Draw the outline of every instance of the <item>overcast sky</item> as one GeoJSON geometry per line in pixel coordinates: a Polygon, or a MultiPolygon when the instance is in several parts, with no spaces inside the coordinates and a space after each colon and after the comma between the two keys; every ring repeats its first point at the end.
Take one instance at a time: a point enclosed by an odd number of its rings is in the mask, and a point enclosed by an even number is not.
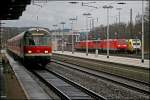
{"type": "Polygon", "coordinates": [[[63,21],[67,24],[65,24],[65,28],[70,28],[70,23],[69,18],[75,18],[77,15],[77,21],[74,25],[74,28],[79,30],[84,29],[86,29],[86,19],[84,15],[83,17],[83,13],[91,13],[91,18],[92,16],[95,20],[95,26],[102,24],[106,25],[107,23],[107,14],[106,9],[103,8],[104,5],[109,5],[113,6],[113,8],[109,10],[110,20],[110,24],[116,22],[116,17],[118,20],[118,13],[119,11],[115,9],[118,8],[122,8],[120,12],[121,16],[120,17],[120,21],[123,22],[128,23],[130,20],[130,10],[132,7],[133,13],[133,21],[135,21],[135,17],[138,13],[141,14],[142,12],[142,4],[141,6],[142,1],[122,1],[127,4],[122,5],[116,4],[120,1],[96,1],[96,3],[90,3],[90,1],[84,1],[84,5],[86,2],[90,6],[98,7],[98,9],[90,7],[85,6],[81,6],[81,2],[74,4],[69,3],[69,1],[48,1],[50,2],[36,3],[34,4],[32,3],[26,7],[26,9],[23,13],[21,17],[17,20],[5,20],[3,26],[16,27],[22,27],[39,26],[46,27],[50,29],[54,29],[55,28],[51,25],[57,24],[61,29],[62,27],[63,26],[59,23],[63,21]],[[98,17],[98,23],[97,20],[96,20],[98,17]],[[37,17],[38,15],[38,19],[37,21],[37,17]]]}

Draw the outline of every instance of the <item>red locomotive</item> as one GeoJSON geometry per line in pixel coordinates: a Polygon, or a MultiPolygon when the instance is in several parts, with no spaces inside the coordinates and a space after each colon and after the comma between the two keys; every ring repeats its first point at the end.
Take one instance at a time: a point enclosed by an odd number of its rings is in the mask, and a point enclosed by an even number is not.
{"type": "MultiPolygon", "coordinates": [[[[105,51],[107,48],[107,42],[109,43],[109,50],[114,51],[127,51],[128,47],[127,46],[127,40],[125,39],[109,39],[108,42],[107,39],[103,39],[105,40],[89,40],[88,43],[88,49],[91,50],[97,49],[100,50],[105,51]]],[[[87,46],[86,41],[78,41],[77,43],[76,41],[75,48],[77,50],[85,50],[86,48],[86,44],[87,46]]]]}
{"type": "Polygon", "coordinates": [[[52,53],[52,47],[50,38],[49,33],[46,29],[42,28],[32,28],[27,31],[23,32],[20,34],[12,38],[7,41],[7,51],[12,54],[13,54],[13,57],[21,59],[21,61],[22,61],[27,64],[36,63],[42,64],[44,66],[48,63],[50,62],[52,53]]]}

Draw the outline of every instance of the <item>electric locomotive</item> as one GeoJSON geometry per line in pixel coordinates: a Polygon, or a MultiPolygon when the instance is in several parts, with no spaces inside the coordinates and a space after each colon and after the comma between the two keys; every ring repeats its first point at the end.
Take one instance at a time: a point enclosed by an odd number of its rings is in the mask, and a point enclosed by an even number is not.
{"type": "Polygon", "coordinates": [[[107,49],[107,43],[109,43],[109,50],[111,51],[115,51],[113,52],[117,51],[121,51],[131,53],[140,52],[141,50],[141,43],[140,39],[108,39],[110,40],[105,39],[103,40],[88,40],[88,43],[85,42],[87,41],[79,41],[75,43],[75,49],[78,50],[84,50],[86,49],[86,45],[88,45],[88,49],[90,50],[94,50],[97,49],[101,51],[106,51],[107,49]]]}
{"type": "Polygon", "coordinates": [[[38,64],[36,63],[43,65],[41,66],[45,66],[45,65],[50,62],[52,53],[52,49],[51,38],[49,34],[49,31],[45,30],[47,29],[41,28],[32,28],[27,31],[23,32],[16,36],[12,38],[7,41],[7,47],[8,53],[9,51],[12,55],[13,53],[13,57],[21,60],[23,63],[28,64],[38,64]]]}
{"type": "Polygon", "coordinates": [[[107,40],[106,39],[102,40],[89,40],[87,44],[86,43],[86,41],[79,41],[75,43],[75,49],[78,50],[85,50],[86,48],[86,44],[87,46],[88,44],[88,49],[91,50],[97,49],[103,51],[107,50],[107,43],[109,43],[109,49],[112,51],[127,51],[127,44],[126,39],[111,39],[107,40]]]}

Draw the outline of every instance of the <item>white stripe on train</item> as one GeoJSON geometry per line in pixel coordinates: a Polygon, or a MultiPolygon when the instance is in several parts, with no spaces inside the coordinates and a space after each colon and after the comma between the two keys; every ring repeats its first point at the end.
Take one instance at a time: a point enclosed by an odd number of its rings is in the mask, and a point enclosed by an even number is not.
{"type": "Polygon", "coordinates": [[[25,54],[25,56],[52,56],[52,53],[42,54],[44,53],[33,53],[35,54],[31,53],[33,54],[25,54]]]}

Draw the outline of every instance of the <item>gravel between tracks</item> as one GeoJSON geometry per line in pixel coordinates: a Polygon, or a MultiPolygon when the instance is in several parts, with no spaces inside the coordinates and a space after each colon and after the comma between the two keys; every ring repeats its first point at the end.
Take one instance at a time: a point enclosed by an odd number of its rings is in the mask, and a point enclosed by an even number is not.
{"type": "Polygon", "coordinates": [[[122,99],[120,100],[127,99],[132,99],[136,100],[138,99],[145,100],[149,99],[149,96],[142,93],[137,92],[132,90],[130,90],[124,87],[116,85],[110,82],[100,79],[98,79],[92,76],[85,74],[81,72],[76,71],[65,67],[60,66],[62,65],[56,65],[58,64],[51,63],[48,67],[50,70],[55,71],[64,76],[84,86],[87,88],[88,88],[101,95],[109,99],[122,99]]]}

